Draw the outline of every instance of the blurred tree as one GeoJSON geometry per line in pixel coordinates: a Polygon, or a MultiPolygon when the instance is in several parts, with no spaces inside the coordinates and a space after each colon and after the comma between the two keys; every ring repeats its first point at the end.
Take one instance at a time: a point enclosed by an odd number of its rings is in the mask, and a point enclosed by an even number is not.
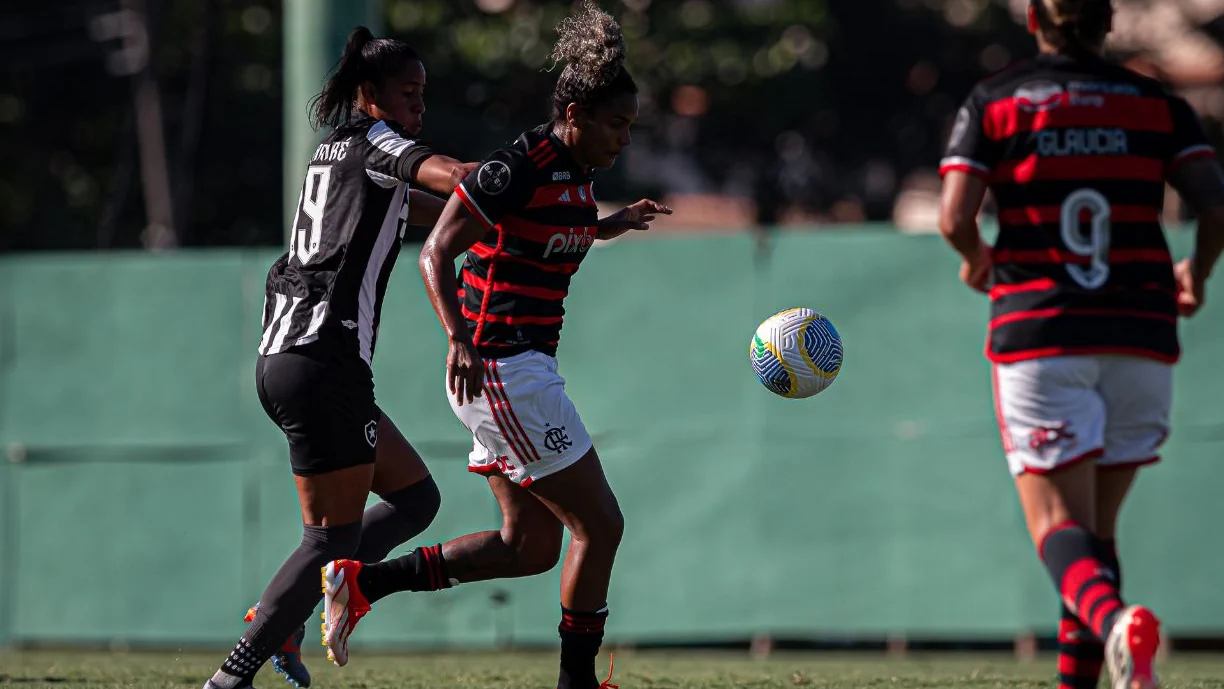
{"type": "MultiPolygon", "coordinates": [[[[734,195],[758,199],[761,222],[780,221],[788,208],[814,217],[888,220],[901,182],[911,173],[933,171],[952,116],[975,80],[1033,52],[1032,41],[1012,14],[1008,0],[600,0],[624,26],[631,68],[642,88],[642,110],[633,145],[615,169],[599,176],[601,198],[671,193],[734,195]]],[[[0,27],[0,144],[7,164],[0,168],[0,251],[102,247],[139,247],[146,222],[130,78],[110,74],[107,60],[123,46],[91,37],[91,22],[122,7],[119,0],[69,0],[8,10],[0,27]]],[[[282,17],[280,0],[147,2],[151,65],[161,96],[176,228],[184,246],[280,245],[285,212],[281,207],[282,113],[282,17]]],[[[386,32],[407,41],[424,56],[429,77],[425,137],[438,151],[473,160],[547,118],[556,69],[549,57],[557,22],[576,4],[569,0],[384,0],[386,32]]]]}
{"type": "MultiPolygon", "coordinates": [[[[95,40],[98,19],[123,9],[118,1],[27,4],[20,10],[7,10],[0,34],[0,142],[7,164],[0,169],[0,250],[139,247],[146,223],[138,157],[131,77],[113,74],[108,61],[125,48],[121,40],[95,40]]],[[[276,242],[280,220],[280,60],[279,3],[256,0],[180,0],[174,3],[149,2],[144,27],[148,33],[151,65],[161,99],[175,225],[185,246],[276,242]]]]}

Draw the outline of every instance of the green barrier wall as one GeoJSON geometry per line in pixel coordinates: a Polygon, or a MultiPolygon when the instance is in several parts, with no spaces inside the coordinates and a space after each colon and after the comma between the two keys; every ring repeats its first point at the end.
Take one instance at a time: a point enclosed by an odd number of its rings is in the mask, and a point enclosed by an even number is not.
{"type": "MultiPolygon", "coordinates": [[[[779,636],[1008,636],[1020,630],[1053,631],[1058,609],[1050,586],[1028,543],[999,446],[982,346],[987,304],[956,281],[956,260],[938,239],[869,228],[782,236],[765,258],[743,234],[699,239],[640,238],[595,248],[574,282],[560,356],[561,373],[598,446],[628,521],[613,582],[609,639],[640,642],[718,640],[767,633],[779,636]],[[746,355],[752,330],[764,316],[798,304],[829,314],[843,334],[847,357],[841,377],[827,393],[801,402],[773,397],[754,380],[746,355]]],[[[10,257],[0,260],[0,440],[8,458],[0,469],[0,642],[229,643],[242,628],[241,615],[301,535],[282,436],[261,413],[252,385],[264,275],[275,251],[10,257]]],[[[1217,358],[1224,349],[1224,310],[1217,300],[1182,330],[1188,353],[1177,370],[1176,418],[1165,464],[1144,473],[1121,526],[1128,594],[1156,606],[1174,634],[1219,632],[1224,626],[1218,574],[1224,567],[1216,526],[1224,521],[1224,428],[1218,394],[1224,380],[1217,358]]],[[[444,493],[442,512],[421,543],[498,525],[498,512],[482,481],[464,471],[469,441],[442,395],[445,343],[412,264],[415,247],[410,247],[390,285],[375,369],[379,401],[426,457],[444,493]]],[[[558,571],[534,579],[471,585],[436,594],[406,594],[380,603],[358,633],[362,644],[470,647],[555,640],[558,571]]],[[[1186,253],[1191,235],[1179,231],[1172,238],[1178,254],[1186,253]]]]}

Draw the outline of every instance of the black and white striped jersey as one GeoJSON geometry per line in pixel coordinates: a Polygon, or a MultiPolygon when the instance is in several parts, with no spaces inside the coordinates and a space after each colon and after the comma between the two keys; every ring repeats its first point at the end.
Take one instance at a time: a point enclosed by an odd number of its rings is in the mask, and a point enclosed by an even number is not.
{"type": "Polygon", "coordinates": [[[314,342],[325,342],[343,355],[356,355],[369,366],[375,347],[382,303],[389,276],[398,255],[408,216],[408,183],[418,164],[433,153],[428,147],[412,139],[395,123],[365,118],[335,129],[317,148],[308,166],[295,214],[289,250],[274,263],[267,274],[259,354],[269,355],[314,342]]]}

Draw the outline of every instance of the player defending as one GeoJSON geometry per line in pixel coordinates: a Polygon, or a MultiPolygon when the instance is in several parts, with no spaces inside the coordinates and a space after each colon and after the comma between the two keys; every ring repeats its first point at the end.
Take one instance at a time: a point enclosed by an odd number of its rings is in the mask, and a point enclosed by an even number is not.
{"type": "Polygon", "coordinates": [[[990,295],[992,306],[987,355],[993,363],[995,404],[1003,445],[1032,539],[1064,603],[1060,628],[1059,689],[1096,688],[1103,660],[1107,661],[1114,689],[1152,689],[1159,686],[1153,664],[1159,642],[1159,621],[1148,608],[1124,604],[1114,538],[1120,508],[1140,466],[1154,463],[1169,429],[1173,363],[1180,357],[1177,316],[1191,316],[1202,303],[1205,283],[1224,246],[1224,175],[1192,109],[1157,83],[1106,61],[1100,55],[1114,15],[1109,0],[1032,0],[1027,12],[1028,29],[1036,36],[1039,54],[981,82],[959,112],[943,163],[942,234],[964,259],[959,276],[971,287],[990,295]],[[1174,267],[1160,224],[1166,178],[1198,213],[1199,223],[1194,256],[1174,267]],[[981,241],[976,218],[988,187],[998,201],[1000,232],[993,250],[981,241]]]}
{"type": "Polygon", "coordinates": [[[625,50],[619,25],[589,0],[577,15],[562,21],[553,57],[568,63],[555,86],[553,121],[522,134],[511,146],[496,151],[456,189],[423,250],[420,261],[423,278],[450,343],[447,365],[447,390],[454,412],[475,437],[468,470],[484,475],[504,514],[501,530],[472,534],[377,565],[342,559],[326,567],[325,640],[339,665],[347,662],[347,639],[371,603],[395,592],[441,590],[463,582],[535,575],[552,570],[559,558],[564,527],[572,537],[561,575],[560,689],[592,689],[611,685],[597,681],[594,663],[603,638],[609,582],[624,520],[583,422],[565,392],[555,358],[569,282],[595,240],[615,237],[630,229],[646,230],[656,214],[671,210],[644,199],[601,221],[592,192],[591,169],[610,167],[630,139],[629,131],[638,114],[637,86],[623,65],[625,50]],[[460,289],[452,266],[466,252],[460,289]]]}
{"type": "Polygon", "coordinates": [[[361,26],[351,34],[335,73],[326,83],[315,104],[315,123],[334,128],[312,155],[295,216],[290,250],[273,265],[267,277],[262,337],[256,369],[257,394],[266,412],[286,436],[305,529],[300,546],[287,558],[247,617],[251,624],[206,689],[248,688],[261,666],[272,656],[275,669],[296,685],[308,686],[311,678],[299,659],[303,625],[320,599],[319,569],[338,556],[378,562],[397,546],[427,528],[438,511],[440,498],[436,485],[418,454],[376,404],[371,369],[385,289],[407,224],[431,225],[444,207],[440,199],[407,187],[411,181],[448,193],[471,167],[435,153],[412,138],[422,129],[424,68],[416,53],[400,41],[374,38],[361,26]],[[362,513],[370,491],[382,500],[362,513]]]}

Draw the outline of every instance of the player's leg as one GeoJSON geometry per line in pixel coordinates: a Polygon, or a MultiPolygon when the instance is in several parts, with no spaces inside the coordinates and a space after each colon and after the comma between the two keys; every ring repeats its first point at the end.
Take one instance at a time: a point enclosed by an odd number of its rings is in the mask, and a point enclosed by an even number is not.
{"type": "Polygon", "coordinates": [[[594,663],[602,643],[608,610],[608,591],[615,558],[624,530],[624,520],[616,498],[607,481],[597,451],[592,447],[574,464],[556,473],[533,482],[528,489],[544,503],[570,532],[571,538],[562,570],[561,593],[562,618],[559,628],[561,651],[558,689],[594,689],[601,686],[596,679],[594,663]]]}
{"type": "Polygon", "coordinates": [[[1005,447],[1032,540],[1067,608],[1102,641],[1124,609],[1116,584],[1116,576],[1103,555],[1101,544],[1094,534],[1096,515],[1096,462],[1105,452],[1106,404],[1095,388],[1100,376],[1099,362],[1091,357],[1056,357],[995,366],[996,401],[1005,447]]]}
{"type": "MultiPolygon", "coordinates": [[[[1116,527],[1123,503],[1133,484],[1139,467],[1159,461],[1159,449],[1168,435],[1172,396],[1172,365],[1147,359],[1128,357],[1101,357],[1102,373],[1099,389],[1109,411],[1105,435],[1105,455],[1098,464],[1097,534],[1108,547],[1108,553],[1118,565],[1118,585],[1121,586],[1121,571],[1116,549],[1116,527]]],[[[1106,657],[1114,685],[1129,687],[1154,687],[1158,685],[1154,665],[1154,658],[1159,646],[1159,621],[1151,611],[1142,606],[1130,606],[1111,633],[1106,648],[1106,657]]]]}
{"type": "Polygon", "coordinates": [[[260,358],[256,371],[259,396],[265,410],[287,436],[303,522],[303,538],[270,581],[259,600],[258,609],[242,638],[206,687],[228,689],[248,686],[261,667],[309,617],[319,598],[319,568],[334,559],[352,556],[360,542],[362,514],[374,474],[376,413],[371,388],[356,384],[324,362],[295,353],[283,353],[260,358]]]}
{"type": "MultiPolygon", "coordinates": [[[[1097,689],[1105,657],[1104,643],[1079,618],[1067,605],[1063,602],[1058,631],[1058,655],[1059,689],[1097,689]]],[[[1096,471],[1096,507],[1093,533],[1097,537],[1101,559],[1114,569],[1118,591],[1122,590],[1122,574],[1116,548],[1116,527],[1118,512],[1134,477],[1134,470],[1112,470],[1098,465],[1096,471]]]]}
{"type": "MultiPolygon", "coordinates": [[[[1140,605],[1129,605],[1111,629],[1104,652],[1113,685],[1127,689],[1154,689],[1159,686],[1155,668],[1155,657],[1160,643],[1160,621],[1149,609],[1140,605]]],[[[1098,498],[1096,531],[1102,545],[1102,555],[1115,569],[1116,584],[1120,591],[1122,584],[1122,574],[1117,547],[1116,528],[1122,505],[1135,479],[1138,469],[1133,466],[1103,466],[1098,468],[1098,498]]]]}
{"type": "MultiPolygon", "coordinates": [[[[371,490],[382,499],[365,510],[362,519],[360,545],[351,558],[362,563],[380,562],[395,548],[425,530],[437,515],[441,497],[437,486],[420,456],[385,413],[380,413],[376,442],[376,459],[371,490]]],[[[311,684],[311,676],[301,657],[301,648],[305,635],[304,623],[271,658],[274,669],[291,683],[304,688],[311,684]]],[[[248,611],[246,621],[252,621],[259,608],[258,604],[248,611]]]]}
{"type": "Polygon", "coordinates": [[[210,682],[214,688],[227,689],[249,686],[260,668],[311,615],[319,599],[319,570],[327,563],[337,558],[352,555],[360,540],[362,511],[373,473],[373,464],[368,464],[312,476],[295,476],[302,513],[304,533],[300,546],[289,555],[261,595],[258,610],[242,638],[210,682]]]}
{"type": "Polygon", "coordinates": [[[399,591],[430,591],[458,584],[497,579],[531,576],[551,570],[559,560],[563,535],[562,526],[552,512],[529,493],[502,475],[490,475],[487,480],[502,512],[503,522],[500,529],[469,534],[429,548],[420,548],[400,558],[363,566],[357,579],[363,594],[372,602],[399,591]]]}
{"type": "Polygon", "coordinates": [[[503,578],[523,577],[543,573],[553,568],[559,559],[562,540],[562,527],[556,517],[532,495],[502,475],[490,475],[487,480],[503,514],[502,529],[473,533],[442,544],[418,548],[406,555],[382,562],[365,564],[352,560],[337,560],[324,568],[327,585],[324,640],[330,657],[339,665],[347,664],[347,639],[356,623],[372,603],[396,592],[441,590],[461,583],[503,578]],[[333,619],[352,619],[352,624],[330,624],[333,619]]]}
{"type": "Polygon", "coordinates": [[[424,531],[432,522],[440,507],[441,496],[437,486],[421,457],[385,412],[379,422],[375,468],[371,490],[382,499],[365,510],[362,520],[361,544],[352,558],[364,563],[380,562],[394,549],[424,531]]]}

